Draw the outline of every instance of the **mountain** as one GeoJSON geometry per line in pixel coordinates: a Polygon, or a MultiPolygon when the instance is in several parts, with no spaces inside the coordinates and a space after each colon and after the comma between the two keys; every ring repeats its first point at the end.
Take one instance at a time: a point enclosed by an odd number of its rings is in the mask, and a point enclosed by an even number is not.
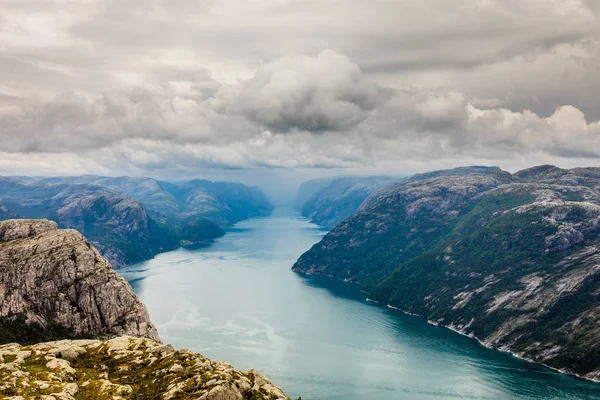
{"type": "Polygon", "coordinates": [[[159,340],[158,334],[148,315],[145,307],[138,299],[126,281],[112,269],[110,265],[80,233],[74,230],[59,230],[56,223],[48,220],[7,220],[0,223],[0,343],[18,342],[28,344],[43,340],[79,337],[96,338],[130,335],[159,340]]]}
{"type": "Polygon", "coordinates": [[[333,182],[338,179],[349,178],[352,177],[331,177],[315,179],[310,180],[302,183],[298,189],[296,195],[294,202],[294,208],[299,211],[301,210],[304,205],[318,195],[319,192],[324,189],[333,182]]]}
{"type": "Polygon", "coordinates": [[[174,184],[147,178],[82,176],[78,177],[38,178],[0,178],[0,219],[17,218],[47,218],[58,222],[60,227],[77,229],[87,237],[116,268],[152,258],[159,253],[173,249],[183,244],[201,243],[223,235],[225,227],[250,217],[268,215],[273,207],[259,189],[233,183],[196,180],[174,184]]]}
{"type": "Polygon", "coordinates": [[[321,226],[332,227],[354,213],[362,203],[375,189],[392,182],[398,178],[379,176],[371,176],[369,177],[347,177],[329,178],[310,181],[303,183],[299,189],[296,201],[296,207],[304,217],[321,226]]]}
{"type": "MultiPolygon", "coordinates": [[[[137,201],[120,195],[102,186],[71,184],[49,184],[37,182],[28,183],[0,177],[0,201],[6,212],[0,212],[0,219],[23,218],[47,218],[57,222],[60,227],[76,229],[87,236],[90,240],[112,264],[116,268],[151,258],[158,253],[172,249],[179,245],[177,233],[162,226],[146,214],[146,209],[137,201]]],[[[222,230],[213,224],[211,234],[206,237],[211,238],[222,234],[222,230]]]]}
{"type": "Polygon", "coordinates": [[[380,189],[383,190],[388,184],[402,185],[414,181],[427,179],[439,176],[462,175],[477,173],[487,173],[500,170],[498,167],[470,166],[418,174],[402,178],[383,176],[356,176],[325,178],[308,181],[302,184],[298,191],[295,203],[295,208],[300,211],[302,215],[317,224],[331,228],[356,212],[370,195],[380,189]]]}
{"type": "Polygon", "coordinates": [[[149,178],[123,177],[108,177],[85,175],[83,176],[38,178],[38,182],[57,184],[63,183],[94,185],[107,188],[119,194],[138,201],[148,209],[149,213],[164,217],[176,215],[181,219],[191,218],[200,215],[222,227],[227,226],[251,217],[268,215],[274,209],[262,191],[255,187],[248,187],[242,184],[226,182],[213,182],[199,179],[172,183],[149,178]]]}
{"type": "Polygon", "coordinates": [[[446,326],[477,339],[484,344],[557,369],[591,379],[600,379],[600,233],[600,168],[561,169],[553,166],[541,166],[511,174],[499,171],[479,175],[443,176],[388,186],[371,195],[358,212],[338,225],[298,260],[292,269],[301,273],[323,275],[360,284],[368,297],[382,303],[423,317],[436,324],[446,326]]]}
{"type": "Polygon", "coordinates": [[[0,397],[12,399],[37,398],[46,399],[155,399],[196,398],[209,400],[230,399],[282,400],[287,399],[283,392],[255,370],[240,371],[223,362],[216,362],[186,350],[176,350],[171,346],[162,344],[144,306],[127,283],[80,233],[74,230],[59,230],[56,223],[48,220],[7,220],[0,223],[0,344],[0,384],[0,397]]]}

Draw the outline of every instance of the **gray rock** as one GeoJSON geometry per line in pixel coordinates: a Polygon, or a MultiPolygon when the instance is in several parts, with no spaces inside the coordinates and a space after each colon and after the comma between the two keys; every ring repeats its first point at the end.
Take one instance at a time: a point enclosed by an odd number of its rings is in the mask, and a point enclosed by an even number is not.
{"type": "Polygon", "coordinates": [[[89,337],[137,336],[160,340],[156,329],[150,320],[146,308],[139,300],[129,285],[79,232],[72,230],[58,230],[54,222],[29,220],[11,220],[0,223],[3,240],[0,244],[0,317],[24,316],[29,323],[33,322],[46,326],[50,323],[70,329],[75,335],[89,337]]]}
{"type": "Polygon", "coordinates": [[[47,231],[59,229],[55,222],[46,220],[7,220],[0,223],[0,241],[8,241],[23,238],[33,237],[47,231]]]}
{"type": "Polygon", "coordinates": [[[4,361],[0,370],[0,398],[5,393],[15,393],[28,399],[48,398],[69,400],[93,398],[110,400],[128,398],[230,400],[253,399],[288,400],[287,396],[267,378],[255,370],[242,371],[234,369],[231,365],[210,360],[201,355],[182,350],[165,353],[158,349],[164,347],[153,340],[123,336],[106,341],[90,340],[66,340],[41,343],[29,346],[23,346],[12,344],[0,346],[0,356],[4,361]],[[58,355],[73,348],[79,354],[76,358],[67,359],[58,355]],[[26,363],[23,354],[29,354],[26,363]]]}

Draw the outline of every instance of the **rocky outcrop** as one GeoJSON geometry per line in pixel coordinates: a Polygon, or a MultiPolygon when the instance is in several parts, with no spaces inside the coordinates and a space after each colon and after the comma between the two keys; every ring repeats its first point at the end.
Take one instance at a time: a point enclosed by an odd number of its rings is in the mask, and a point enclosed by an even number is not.
{"type": "Polygon", "coordinates": [[[566,170],[551,166],[539,166],[513,174],[497,171],[481,175],[445,176],[388,186],[372,193],[358,212],[338,225],[299,259],[292,269],[297,272],[327,276],[360,284],[370,299],[421,316],[434,323],[445,326],[477,339],[484,344],[557,369],[591,379],[600,380],[600,199],[600,168],[584,168],[566,170]]]}
{"type": "Polygon", "coordinates": [[[1,339],[5,342],[16,336],[15,340],[31,342],[46,338],[44,331],[50,332],[55,337],[111,337],[124,335],[139,336],[160,341],[156,329],[150,320],[146,309],[136,296],[127,282],[112,269],[110,265],[86,239],[76,230],[59,230],[56,223],[45,220],[7,220],[0,223],[0,315],[5,333],[1,339]]]}
{"type": "Polygon", "coordinates": [[[18,239],[31,238],[48,231],[58,230],[58,226],[55,222],[46,220],[20,220],[9,220],[0,222],[0,242],[6,242],[18,239]]]}
{"type": "Polygon", "coordinates": [[[0,346],[0,397],[16,400],[35,399],[53,400],[98,399],[165,399],[239,400],[246,399],[283,400],[287,398],[280,389],[255,370],[239,371],[227,363],[212,361],[186,350],[175,351],[172,346],[162,344],[145,308],[127,283],[77,230],[60,230],[55,222],[44,220],[7,220],[0,223],[0,341],[7,344],[0,346]]]}
{"type": "Polygon", "coordinates": [[[14,400],[31,398],[72,400],[79,399],[157,399],[240,400],[244,399],[265,400],[286,400],[284,393],[256,370],[241,371],[224,362],[216,362],[186,350],[175,351],[172,347],[147,339],[128,337],[119,337],[104,342],[96,340],[69,340],[50,342],[27,346],[12,344],[0,346],[0,394],[14,400]]]}

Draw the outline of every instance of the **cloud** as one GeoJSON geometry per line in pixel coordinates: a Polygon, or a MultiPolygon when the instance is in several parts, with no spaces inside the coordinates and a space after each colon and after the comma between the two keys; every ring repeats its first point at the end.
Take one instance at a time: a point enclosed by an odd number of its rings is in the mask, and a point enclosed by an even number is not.
{"type": "Polygon", "coordinates": [[[256,0],[243,2],[230,0],[66,1],[5,1],[0,6],[0,151],[4,159],[0,173],[14,173],[53,170],[57,173],[200,174],[205,170],[278,169],[328,169],[394,171],[423,170],[472,162],[519,166],[540,161],[567,164],[596,163],[600,155],[600,8],[590,0],[454,1],[344,1],[256,0]]]}
{"type": "Polygon", "coordinates": [[[366,119],[374,109],[386,101],[389,92],[367,80],[358,67],[346,57],[331,50],[326,50],[313,57],[302,55],[287,56],[262,65],[251,79],[243,83],[229,103],[229,110],[240,113],[250,120],[269,130],[280,133],[295,131],[304,131],[317,133],[352,129],[366,119]]]}

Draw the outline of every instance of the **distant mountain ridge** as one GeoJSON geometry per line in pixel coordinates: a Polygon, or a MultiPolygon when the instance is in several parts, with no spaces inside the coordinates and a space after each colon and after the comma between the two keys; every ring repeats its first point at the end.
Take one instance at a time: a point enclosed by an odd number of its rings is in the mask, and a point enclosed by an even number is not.
{"type": "Polygon", "coordinates": [[[380,190],[384,190],[390,185],[402,185],[414,181],[427,179],[439,176],[454,175],[463,175],[477,173],[487,173],[501,170],[497,167],[477,166],[468,166],[451,169],[434,171],[401,178],[389,176],[348,176],[324,178],[312,180],[303,183],[298,190],[294,207],[305,217],[315,223],[325,227],[332,228],[339,223],[356,212],[370,196],[380,190]]]}
{"type": "Polygon", "coordinates": [[[319,225],[327,227],[332,227],[354,213],[368,196],[375,190],[396,180],[397,178],[382,176],[350,176],[344,177],[324,178],[305,182],[299,188],[295,204],[296,209],[306,218],[319,225]]]}
{"type": "Polygon", "coordinates": [[[116,268],[151,258],[159,253],[173,249],[182,244],[192,244],[214,239],[224,234],[224,228],[247,218],[268,215],[273,207],[260,189],[234,183],[197,180],[174,183],[147,178],[84,176],[70,177],[22,177],[0,178],[0,219],[19,218],[46,218],[56,221],[61,227],[77,229],[84,234],[116,268]]]}
{"type": "Polygon", "coordinates": [[[551,166],[539,166],[512,174],[496,170],[489,173],[437,177],[390,185],[375,191],[356,213],[338,225],[298,260],[292,269],[300,273],[322,275],[360,284],[369,298],[390,306],[423,316],[431,321],[476,338],[487,346],[514,353],[524,358],[591,379],[600,380],[600,230],[600,168],[580,168],[566,170],[551,166]]]}

